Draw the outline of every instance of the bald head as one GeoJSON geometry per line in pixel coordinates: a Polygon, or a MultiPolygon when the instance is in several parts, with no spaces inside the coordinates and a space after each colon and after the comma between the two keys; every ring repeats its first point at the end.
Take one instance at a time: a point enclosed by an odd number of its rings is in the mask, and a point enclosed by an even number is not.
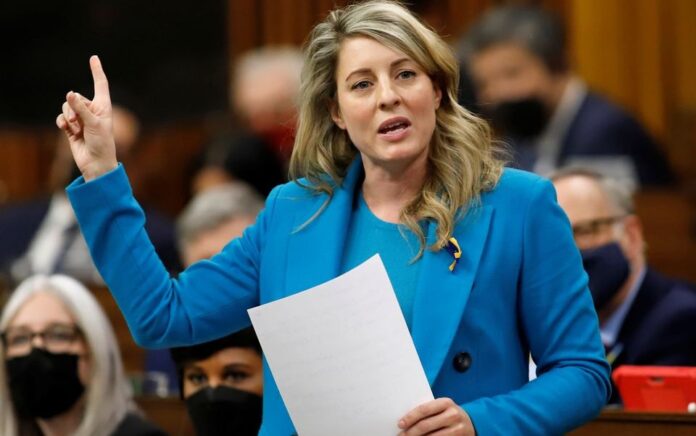
{"type": "Polygon", "coordinates": [[[632,192],[628,187],[613,179],[590,170],[580,169],[564,169],[551,176],[557,195],[558,202],[570,220],[576,243],[581,250],[593,248],[615,241],[619,242],[626,256],[635,267],[644,264],[644,242],[640,220],[633,212],[632,192]]]}
{"type": "Polygon", "coordinates": [[[604,217],[608,217],[621,214],[621,212],[616,205],[612,204],[611,200],[600,184],[598,180],[582,175],[570,175],[552,181],[557,192],[558,202],[567,215],[572,225],[586,221],[604,217]]]}

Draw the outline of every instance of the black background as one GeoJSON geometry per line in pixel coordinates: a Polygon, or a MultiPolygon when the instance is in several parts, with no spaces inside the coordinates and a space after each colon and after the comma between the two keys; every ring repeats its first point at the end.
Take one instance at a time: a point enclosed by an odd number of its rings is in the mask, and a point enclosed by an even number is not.
{"type": "Polygon", "coordinates": [[[222,0],[207,0],[196,2],[177,0],[23,0],[0,2],[0,124],[53,124],[67,90],[76,90],[91,98],[93,93],[88,60],[93,53],[100,56],[111,85],[113,100],[135,108],[146,122],[164,122],[224,110],[227,106],[227,58],[226,3],[222,0]]]}

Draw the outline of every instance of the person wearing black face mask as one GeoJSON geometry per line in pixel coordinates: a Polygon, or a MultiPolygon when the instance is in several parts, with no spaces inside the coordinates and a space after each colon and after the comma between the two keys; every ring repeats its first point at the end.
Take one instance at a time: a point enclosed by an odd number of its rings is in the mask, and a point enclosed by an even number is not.
{"type": "MultiPolygon", "coordinates": [[[[646,266],[645,245],[640,220],[633,212],[633,204],[630,191],[616,181],[586,169],[570,168],[559,171],[552,176],[559,203],[570,219],[577,245],[581,252],[583,263],[589,278],[589,286],[599,318],[602,339],[607,350],[607,358],[613,369],[621,365],[667,365],[690,366],[696,365],[696,330],[693,326],[696,315],[696,287],[664,277],[646,266]]],[[[621,401],[615,389],[612,402],[621,401]]]]}
{"type": "Polygon", "coordinates": [[[636,178],[641,185],[665,185],[673,182],[674,178],[665,156],[640,124],[630,115],[597,93],[588,90],[587,86],[570,70],[567,59],[565,30],[560,20],[550,13],[535,7],[521,6],[508,6],[492,10],[475,23],[462,40],[460,53],[473,79],[482,112],[492,123],[497,133],[512,146],[514,166],[546,175],[558,167],[575,162],[591,162],[619,175],[636,178]]]}
{"type": "Polygon", "coordinates": [[[91,293],[78,282],[67,276],[33,276],[20,284],[6,304],[0,318],[0,405],[0,434],[12,436],[57,435],[93,436],[98,435],[121,436],[160,436],[164,433],[135,413],[129,385],[124,375],[114,334],[105,315],[91,293]]]}
{"type": "Polygon", "coordinates": [[[181,395],[185,402],[191,420],[198,436],[221,436],[225,435],[247,436],[258,434],[261,422],[263,379],[260,345],[252,328],[248,328],[217,340],[189,347],[171,348],[171,354],[178,371],[181,395]]]}

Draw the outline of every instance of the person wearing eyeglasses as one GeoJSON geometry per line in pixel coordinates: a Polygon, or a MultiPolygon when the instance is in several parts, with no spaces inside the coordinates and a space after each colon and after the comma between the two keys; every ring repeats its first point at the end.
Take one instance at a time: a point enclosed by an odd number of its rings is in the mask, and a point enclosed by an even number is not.
{"type": "MultiPolygon", "coordinates": [[[[607,351],[607,359],[614,369],[621,365],[696,365],[696,287],[662,276],[647,265],[645,252],[646,246],[639,217],[635,215],[631,190],[616,180],[585,168],[567,168],[552,174],[551,179],[557,192],[558,202],[570,220],[576,244],[581,251],[584,266],[589,277],[589,287],[600,322],[601,337],[607,351]]],[[[611,402],[620,402],[618,392],[615,388],[611,402]]]]}
{"type": "Polygon", "coordinates": [[[137,414],[129,384],[124,374],[120,354],[112,327],[97,301],[84,286],[74,279],[61,275],[35,275],[22,282],[7,302],[0,318],[0,333],[2,340],[0,351],[0,434],[8,436],[61,436],[65,435],[84,436],[106,435],[119,436],[158,436],[166,434],[137,414]]]}

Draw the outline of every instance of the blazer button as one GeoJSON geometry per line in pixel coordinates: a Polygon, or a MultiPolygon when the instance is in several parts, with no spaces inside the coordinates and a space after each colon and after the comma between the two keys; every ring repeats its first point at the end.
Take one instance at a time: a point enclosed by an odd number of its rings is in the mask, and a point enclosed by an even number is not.
{"type": "Polygon", "coordinates": [[[456,371],[461,373],[465,372],[470,368],[472,361],[471,355],[467,352],[461,352],[456,354],[453,360],[453,366],[456,371]]]}

